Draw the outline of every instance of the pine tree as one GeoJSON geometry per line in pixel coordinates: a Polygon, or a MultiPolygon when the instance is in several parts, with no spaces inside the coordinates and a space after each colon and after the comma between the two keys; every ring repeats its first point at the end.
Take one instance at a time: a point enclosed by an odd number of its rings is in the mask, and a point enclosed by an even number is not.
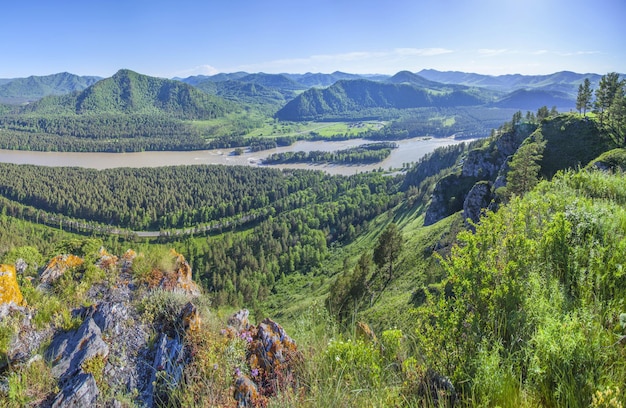
{"type": "Polygon", "coordinates": [[[591,88],[589,79],[585,77],[584,83],[579,86],[577,98],[576,108],[580,113],[582,110],[583,115],[586,116],[586,111],[591,108],[591,100],[593,93],[591,88]]]}
{"type": "Polygon", "coordinates": [[[598,111],[601,123],[603,123],[604,115],[609,111],[619,89],[624,87],[624,81],[620,79],[618,73],[613,72],[602,76],[600,81],[599,86],[595,92],[596,99],[593,107],[598,111]]]}
{"type": "Polygon", "coordinates": [[[538,177],[541,167],[539,163],[543,157],[543,153],[546,143],[539,133],[532,142],[522,144],[513,157],[510,165],[510,169],[507,175],[507,189],[509,194],[522,195],[532,189],[538,182],[538,177]]]}

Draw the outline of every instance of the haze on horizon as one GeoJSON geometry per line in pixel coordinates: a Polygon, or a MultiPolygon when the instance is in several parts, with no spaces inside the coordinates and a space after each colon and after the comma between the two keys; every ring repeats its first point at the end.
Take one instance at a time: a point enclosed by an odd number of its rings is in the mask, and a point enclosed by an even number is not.
{"type": "Polygon", "coordinates": [[[267,1],[239,0],[231,2],[144,0],[120,0],[85,2],[74,0],[55,2],[33,0],[2,5],[5,20],[0,27],[0,36],[3,40],[0,79],[68,72],[81,75],[110,76],[123,67],[145,74],[169,78],[237,71],[279,73],[331,72],[338,71],[362,74],[393,74],[402,70],[417,72],[423,69],[472,72],[483,74],[547,74],[564,70],[586,73],[626,72],[626,51],[623,40],[626,29],[621,20],[626,13],[626,4],[621,0],[549,0],[506,1],[498,0],[446,0],[433,2],[404,0],[389,2],[370,0],[267,1]]]}

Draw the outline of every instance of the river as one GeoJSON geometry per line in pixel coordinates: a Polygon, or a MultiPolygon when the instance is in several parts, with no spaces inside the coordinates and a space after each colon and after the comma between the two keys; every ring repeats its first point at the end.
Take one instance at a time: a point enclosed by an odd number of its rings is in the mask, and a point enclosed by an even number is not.
{"type": "MultiPolygon", "coordinates": [[[[0,150],[0,162],[19,164],[29,164],[47,166],[64,166],[102,169],[124,167],[153,167],[183,165],[206,164],[239,165],[262,166],[262,159],[273,153],[293,151],[331,151],[344,149],[372,142],[362,139],[351,139],[351,140],[331,142],[319,141],[300,141],[288,146],[253,153],[246,151],[238,156],[232,154],[234,149],[225,149],[194,151],[182,151],[122,153],[86,153],[64,152],[45,152],[0,150]]],[[[372,165],[355,165],[351,166],[322,164],[291,164],[265,167],[312,169],[322,170],[328,173],[347,175],[374,170],[381,167],[385,169],[402,167],[404,163],[414,162],[437,148],[463,142],[452,138],[414,138],[397,141],[398,148],[393,150],[389,157],[382,162],[372,165]]]]}

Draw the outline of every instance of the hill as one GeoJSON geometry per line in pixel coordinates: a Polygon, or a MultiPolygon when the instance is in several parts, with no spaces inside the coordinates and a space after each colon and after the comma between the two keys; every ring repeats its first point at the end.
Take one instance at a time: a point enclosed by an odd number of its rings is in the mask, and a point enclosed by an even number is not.
{"type": "Polygon", "coordinates": [[[376,117],[375,111],[393,109],[403,109],[425,107],[469,106],[482,104],[486,101],[480,96],[467,91],[455,91],[444,93],[435,93],[408,83],[384,83],[361,79],[359,80],[342,80],[325,89],[310,89],[304,92],[288,103],[275,114],[278,119],[296,121],[335,118],[350,119],[376,117]]]}
{"type": "Polygon", "coordinates": [[[566,93],[572,96],[576,95],[578,86],[583,83],[584,79],[588,78],[595,89],[601,76],[597,74],[581,74],[568,71],[563,71],[545,75],[531,75],[511,74],[495,76],[461,72],[455,71],[445,71],[445,72],[429,69],[424,69],[417,74],[430,80],[450,84],[456,84],[481,87],[507,92],[522,89],[533,89],[537,88],[550,91],[558,91],[566,93]]]}
{"type": "Polygon", "coordinates": [[[224,115],[230,108],[221,99],[213,97],[201,92],[189,85],[176,81],[151,77],[139,74],[129,70],[120,70],[114,76],[100,81],[77,93],[63,96],[49,96],[24,108],[23,113],[43,115],[69,115],[134,114],[159,114],[181,119],[205,119],[218,117],[224,115]]]}
{"type": "Polygon", "coordinates": [[[0,103],[18,104],[35,101],[49,95],[61,95],[83,90],[92,85],[101,79],[100,77],[90,76],[79,76],[65,72],[46,76],[32,76],[25,78],[17,78],[9,80],[0,84],[0,103]]]}
{"type": "Polygon", "coordinates": [[[496,102],[490,105],[499,108],[510,108],[534,111],[539,107],[543,106],[556,107],[560,110],[565,111],[575,108],[576,104],[575,98],[568,94],[560,91],[552,91],[541,89],[521,89],[512,92],[502,97],[496,102]]]}

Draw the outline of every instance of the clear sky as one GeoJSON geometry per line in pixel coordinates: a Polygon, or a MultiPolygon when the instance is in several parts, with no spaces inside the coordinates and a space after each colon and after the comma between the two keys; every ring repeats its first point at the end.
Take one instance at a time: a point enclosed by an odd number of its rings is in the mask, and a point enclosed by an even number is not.
{"type": "Polygon", "coordinates": [[[345,0],[9,0],[0,4],[0,79],[68,72],[80,75],[112,76],[118,69],[126,68],[148,75],[169,77],[239,71],[277,73],[334,72],[393,74],[401,70],[416,72],[425,68],[462,71],[496,75],[509,73],[546,74],[562,70],[589,73],[626,72],[626,0],[345,0]]]}

